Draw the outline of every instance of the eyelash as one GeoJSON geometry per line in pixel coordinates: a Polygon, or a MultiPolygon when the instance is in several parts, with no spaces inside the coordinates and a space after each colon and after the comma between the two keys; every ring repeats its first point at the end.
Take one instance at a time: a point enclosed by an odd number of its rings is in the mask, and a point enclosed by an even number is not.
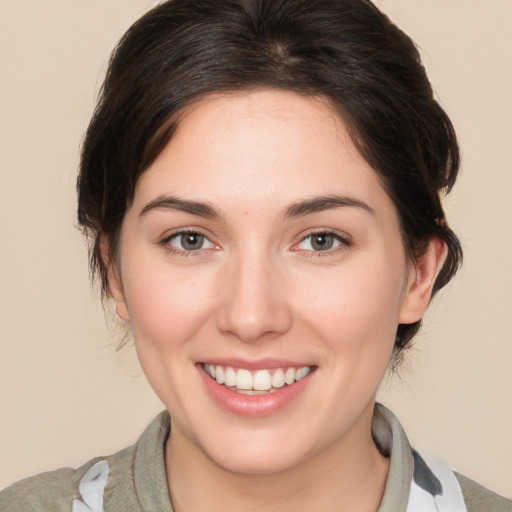
{"type": "Polygon", "coordinates": [[[162,245],[169,253],[177,255],[184,258],[191,257],[195,257],[199,256],[204,255],[204,251],[209,249],[204,249],[188,250],[176,248],[171,245],[172,239],[177,239],[181,236],[182,237],[188,235],[195,235],[203,237],[214,247],[216,246],[210,239],[206,234],[197,229],[187,229],[174,232],[162,239],[159,243],[159,245],[162,245]]]}
{"type": "Polygon", "coordinates": [[[343,235],[331,230],[314,230],[301,237],[298,243],[291,247],[293,251],[303,251],[307,257],[318,258],[331,256],[335,253],[346,250],[352,246],[352,240],[347,235],[343,235]],[[305,250],[299,248],[298,245],[315,236],[318,235],[333,237],[334,241],[340,244],[337,246],[323,251],[305,250]]]}
{"type": "MultiPolygon", "coordinates": [[[[326,257],[338,252],[345,250],[352,246],[352,241],[349,237],[341,235],[333,231],[325,230],[316,230],[308,233],[300,238],[301,239],[290,248],[295,252],[302,252],[309,257],[326,257]],[[333,248],[329,248],[323,251],[318,251],[306,249],[302,249],[297,246],[314,236],[321,236],[332,237],[339,245],[333,248]]],[[[204,251],[212,248],[217,247],[208,236],[199,230],[193,229],[187,229],[172,233],[161,240],[158,244],[164,247],[169,253],[177,255],[181,257],[195,257],[204,255],[204,251]],[[176,248],[171,245],[172,240],[189,234],[203,237],[213,246],[205,249],[200,248],[195,250],[188,250],[176,248]]]]}

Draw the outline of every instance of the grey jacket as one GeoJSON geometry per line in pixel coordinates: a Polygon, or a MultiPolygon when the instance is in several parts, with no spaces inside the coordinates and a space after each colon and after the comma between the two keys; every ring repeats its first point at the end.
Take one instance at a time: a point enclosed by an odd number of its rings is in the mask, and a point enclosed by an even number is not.
{"type": "MultiPolygon", "coordinates": [[[[136,444],[110,456],[93,459],[78,469],[65,468],[31,477],[14,484],[0,493],[0,512],[173,512],[167,485],[164,463],[164,447],[170,431],[170,419],[167,412],[163,412],[149,425],[136,444]]],[[[401,425],[393,414],[378,403],[375,410],[372,432],[375,441],[382,453],[390,457],[390,467],[384,494],[378,512],[409,512],[416,509],[412,500],[419,494],[433,499],[433,510],[443,510],[437,500],[443,493],[444,479],[439,480],[427,464],[410,446],[401,425]]],[[[502,497],[461,475],[449,472],[461,497],[462,506],[469,512],[512,512],[512,501],[502,497]]],[[[444,510],[452,511],[449,505],[444,510]]]]}

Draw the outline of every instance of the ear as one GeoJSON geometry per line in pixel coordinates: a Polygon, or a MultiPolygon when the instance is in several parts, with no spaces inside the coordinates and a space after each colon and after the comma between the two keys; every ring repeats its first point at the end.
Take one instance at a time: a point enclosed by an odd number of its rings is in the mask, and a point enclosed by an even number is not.
{"type": "Polygon", "coordinates": [[[122,283],[118,266],[112,257],[110,245],[108,240],[105,236],[101,236],[100,245],[101,256],[108,270],[108,279],[109,293],[115,301],[117,315],[123,320],[129,322],[129,314],[126,305],[122,283]]]}
{"type": "Polygon", "coordinates": [[[447,248],[445,242],[437,237],[432,237],[428,243],[424,251],[417,259],[412,266],[405,292],[399,316],[399,323],[406,324],[410,324],[419,321],[423,316],[429,304],[432,294],[432,290],[436,279],[441,269],[447,254],[447,248]]]}

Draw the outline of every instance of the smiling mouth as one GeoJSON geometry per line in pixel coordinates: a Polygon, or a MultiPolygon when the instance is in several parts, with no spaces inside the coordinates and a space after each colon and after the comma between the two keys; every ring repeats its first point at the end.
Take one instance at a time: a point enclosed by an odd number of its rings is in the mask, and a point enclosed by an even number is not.
{"type": "Polygon", "coordinates": [[[242,368],[234,368],[229,366],[213,365],[203,363],[202,366],[206,374],[208,375],[219,384],[239,394],[252,395],[262,395],[276,392],[280,389],[290,386],[306,377],[315,368],[310,366],[267,369],[263,369],[252,371],[242,368]]]}

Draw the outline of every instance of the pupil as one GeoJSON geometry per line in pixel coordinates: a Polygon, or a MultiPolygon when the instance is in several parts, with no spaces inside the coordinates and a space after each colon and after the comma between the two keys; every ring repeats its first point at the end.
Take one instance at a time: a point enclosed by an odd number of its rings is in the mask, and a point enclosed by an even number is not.
{"type": "Polygon", "coordinates": [[[324,234],[317,234],[313,236],[312,243],[313,248],[320,251],[325,250],[332,248],[334,241],[332,235],[324,234]]]}
{"type": "Polygon", "coordinates": [[[188,233],[183,238],[182,244],[185,250],[186,249],[191,250],[196,249],[201,247],[203,239],[203,236],[198,234],[192,233],[188,233]]]}

